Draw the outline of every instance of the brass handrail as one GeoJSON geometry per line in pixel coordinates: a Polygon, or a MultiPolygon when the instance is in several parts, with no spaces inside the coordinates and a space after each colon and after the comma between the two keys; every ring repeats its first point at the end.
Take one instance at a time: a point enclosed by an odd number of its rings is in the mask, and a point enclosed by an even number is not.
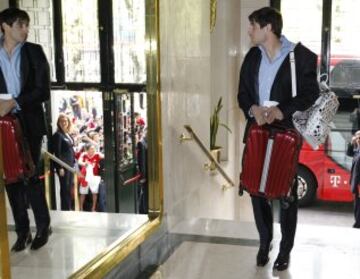
{"type": "Polygon", "coordinates": [[[54,155],[50,153],[44,149],[42,149],[42,152],[44,156],[45,186],[46,198],[49,208],[51,208],[50,189],[50,160],[54,161],[62,167],[70,172],[74,175],[74,195],[75,207],[75,211],[79,211],[79,205],[78,188],[78,184],[77,175],[78,171],[64,162],[54,155]]]}
{"type": "MultiPolygon", "coordinates": [[[[235,184],[216,160],[211,154],[210,152],[196,134],[193,130],[190,125],[184,125],[184,127],[190,135],[192,139],[196,140],[195,141],[206,156],[219,172],[230,185],[231,186],[223,186],[223,190],[230,188],[235,186],[235,184]]],[[[183,136],[182,134],[180,140],[183,141],[184,139],[186,140],[190,139],[183,136]]]]}

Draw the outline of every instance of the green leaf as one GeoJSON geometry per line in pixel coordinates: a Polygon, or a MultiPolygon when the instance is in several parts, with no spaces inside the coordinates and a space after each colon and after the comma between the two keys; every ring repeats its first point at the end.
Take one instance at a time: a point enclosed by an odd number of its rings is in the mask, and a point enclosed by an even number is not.
{"type": "Polygon", "coordinates": [[[212,149],[216,147],[216,140],[219,126],[221,126],[225,128],[228,132],[232,133],[231,129],[225,124],[221,123],[220,124],[219,114],[223,106],[222,103],[222,97],[220,97],[218,101],[216,106],[215,106],[212,114],[210,118],[210,149],[212,149]]]}

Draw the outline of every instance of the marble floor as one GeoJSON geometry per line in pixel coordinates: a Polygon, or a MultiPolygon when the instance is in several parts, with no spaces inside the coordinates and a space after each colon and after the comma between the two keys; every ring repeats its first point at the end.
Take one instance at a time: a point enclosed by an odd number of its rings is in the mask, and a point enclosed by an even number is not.
{"type": "MultiPolygon", "coordinates": [[[[200,241],[191,241],[191,236],[189,241],[182,242],[172,255],[153,274],[150,278],[155,279],[165,278],[170,279],[203,279],[236,279],[261,279],[265,278],[302,279],[335,279],[339,278],[350,279],[360,279],[360,230],[356,229],[343,227],[300,224],[298,227],[295,246],[291,255],[290,269],[281,272],[273,271],[272,265],[277,255],[280,236],[279,224],[275,226],[275,234],[273,242],[273,248],[270,254],[270,262],[264,267],[256,267],[255,262],[257,250],[257,241],[250,241],[257,237],[252,233],[255,229],[252,223],[244,223],[235,225],[230,222],[226,224],[220,221],[213,222],[208,221],[206,233],[209,237],[200,241]],[[236,234],[237,228],[241,225],[246,231],[237,235],[243,241],[228,241],[236,234]],[[222,239],[214,236],[226,236],[222,239]]],[[[207,223],[206,219],[200,221],[191,232],[197,234],[200,227],[207,223]]],[[[183,230],[177,228],[178,233],[183,230]]]]}
{"type": "Polygon", "coordinates": [[[273,248],[270,254],[270,262],[264,267],[256,267],[255,260],[258,248],[258,234],[253,219],[249,200],[243,200],[242,205],[242,212],[247,212],[246,216],[241,216],[241,220],[236,222],[231,221],[208,219],[190,219],[178,224],[170,232],[182,239],[179,245],[166,261],[152,274],[151,279],[233,279],[262,279],[271,278],[294,279],[335,279],[339,278],[350,279],[360,279],[360,230],[352,228],[353,220],[352,203],[339,203],[317,202],[311,207],[298,209],[298,224],[294,248],[292,252],[290,265],[288,271],[278,272],[273,271],[272,266],[278,252],[281,235],[279,223],[274,225],[274,233],[273,248]]]}
{"type": "MultiPolygon", "coordinates": [[[[28,249],[17,253],[11,252],[10,256],[12,279],[61,279],[66,278],[84,265],[118,239],[124,239],[141,226],[148,221],[147,215],[124,214],[81,212],[66,212],[52,211],[51,215],[53,232],[49,239],[47,245],[36,251],[28,249]]],[[[9,238],[10,245],[16,241],[16,233],[11,229],[13,222],[11,214],[7,217],[10,225],[9,238]]],[[[31,219],[32,229],[34,223],[31,219]]],[[[28,216],[32,216],[31,211],[28,216]]]]}

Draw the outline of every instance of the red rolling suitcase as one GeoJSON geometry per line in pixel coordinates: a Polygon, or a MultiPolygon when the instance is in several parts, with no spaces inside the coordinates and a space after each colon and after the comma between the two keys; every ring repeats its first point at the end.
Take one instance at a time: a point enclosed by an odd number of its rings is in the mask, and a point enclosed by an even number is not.
{"type": "Polygon", "coordinates": [[[32,161],[30,153],[28,149],[24,144],[25,139],[23,137],[22,132],[19,121],[13,116],[9,115],[0,118],[0,127],[1,131],[2,147],[4,171],[4,176],[5,184],[9,184],[17,182],[24,179],[26,177],[30,177],[34,172],[34,165],[32,161]]]}
{"type": "Polygon", "coordinates": [[[240,175],[240,191],[245,190],[253,195],[262,196],[270,199],[274,199],[288,196],[296,173],[298,158],[302,142],[301,136],[296,130],[290,129],[286,129],[280,126],[270,125],[259,126],[255,123],[250,126],[244,152],[242,163],[242,171],[240,175]]]}

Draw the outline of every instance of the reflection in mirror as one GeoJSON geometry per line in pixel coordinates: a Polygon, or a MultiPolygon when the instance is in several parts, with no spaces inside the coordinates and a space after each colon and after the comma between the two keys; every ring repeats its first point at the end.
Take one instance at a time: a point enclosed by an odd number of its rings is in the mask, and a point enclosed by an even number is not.
{"type": "MultiPolygon", "coordinates": [[[[71,139],[65,135],[74,146],[74,156],[81,156],[79,150],[89,142],[95,147],[86,155],[90,157],[93,153],[104,154],[105,168],[100,167],[98,175],[105,186],[105,214],[84,211],[101,211],[101,185],[95,198],[91,193],[91,186],[82,204],[83,212],[73,212],[80,208],[80,198],[77,206],[75,201],[81,186],[74,186],[83,178],[86,182],[86,174],[73,176],[72,191],[70,188],[70,202],[62,204],[60,183],[59,179],[60,167],[53,164],[50,169],[59,169],[51,174],[50,187],[53,191],[49,199],[52,205],[51,220],[53,231],[48,243],[36,254],[26,250],[22,254],[12,253],[10,257],[13,278],[66,278],[70,276],[74,278],[93,278],[100,277],[108,272],[132,251],[160,225],[162,208],[162,165],[160,144],[161,132],[160,111],[158,59],[157,10],[157,1],[112,1],[114,9],[108,9],[108,1],[51,1],[18,0],[9,2],[29,12],[31,16],[31,40],[43,46],[52,67],[52,80],[57,82],[51,93],[51,110],[48,118],[51,123],[49,134],[53,135],[57,129],[57,123],[66,131],[66,124],[70,122],[75,131],[68,131],[71,139]],[[123,19],[117,24],[98,26],[109,18],[119,18],[123,19]],[[145,67],[145,35],[150,46],[146,51],[148,59],[145,67]],[[115,64],[114,71],[103,73],[105,66],[115,64]],[[147,151],[147,133],[149,127],[150,143],[149,157],[147,151]],[[114,39],[106,42],[100,38],[102,33],[114,39]],[[118,86],[127,90],[121,93],[111,92],[118,86]],[[85,126],[86,133],[84,137],[80,136],[80,129],[85,126]],[[145,33],[145,5],[146,7],[147,28],[145,33]],[[146,80],[147,93],[142,91],[146,80]],[[115,51],[107,56],[102,53],[109,54],[109,48],[115,51]],[[149,183],[149,201],[146,192],[149,183]],[[60,92],[59,88],[70,90],[60,92]],[[114,16],[110,15],[110,10],[114,11],[114,16]],[[58,117],[65,114],[64,120],[58,117]],[[148,170],[147,160],[151,162],[148,170]],[[114,81],[123,83],[114,85],[114,81]],[[90,86],[92,91],[86,91],[90,86]]],[[[8,209],[9,241],[12,245],[16,239],[12,217],[8,209]]],[[[81,169],[74,164],[74,169],[80,174],[81,169]]],[[[34,220],[30,219],[30,226],[34,229],[34,220]]],[[[97,176],[92,169],[92,177],[97,176]]]]}

